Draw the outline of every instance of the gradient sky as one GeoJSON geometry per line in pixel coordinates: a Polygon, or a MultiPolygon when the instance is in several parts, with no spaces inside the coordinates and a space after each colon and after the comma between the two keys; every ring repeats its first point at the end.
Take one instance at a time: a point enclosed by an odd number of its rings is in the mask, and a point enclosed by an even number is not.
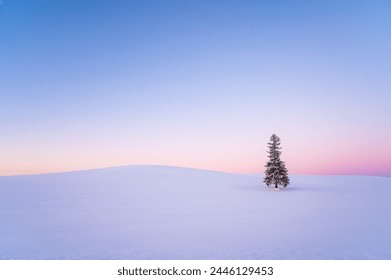
{"type": "Polygon", "coordinates": [[[312,174],[356,174],[391,175],[391,1],[360,1],[227,1],[151,1],[1,0],[0,8],[0,175],[40,173],[132,164],[157,164],[183,166],[234,172],[263,172],[266,159],[266,144],[274,132],[282,141],[282,157],[291,173],[312,174]]]}

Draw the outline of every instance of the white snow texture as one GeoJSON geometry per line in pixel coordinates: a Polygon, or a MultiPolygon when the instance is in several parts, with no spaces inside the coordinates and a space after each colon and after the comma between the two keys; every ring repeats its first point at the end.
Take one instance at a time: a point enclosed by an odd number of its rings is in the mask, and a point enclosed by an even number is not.
{"type": "Polygon", "coordinates": [[[291,185],[278,192],[264,186],[261,175],[242,175],[175,167],[151,166],[130,166],[86,171],[38,175],[0,177],[0,259],[207,259],[391,259],[391,178],[362,176],[291,176],[291,185]]]}

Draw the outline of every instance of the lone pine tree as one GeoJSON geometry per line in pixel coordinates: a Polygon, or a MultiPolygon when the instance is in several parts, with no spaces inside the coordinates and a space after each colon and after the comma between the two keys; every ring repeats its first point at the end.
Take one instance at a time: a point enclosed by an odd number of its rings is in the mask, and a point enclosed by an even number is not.
{"type": "Polygon", "coordinates": [[[284,162],[280,159],[281,151],[280,143],[280,139],[277,135],[273,134],[270,139],[268,146],[269,149],[268,154],[269,159],[266,165],[265,176],[264,181],[268,187],[273,184],[277,190],[279,185],[284,187],[288,186],[290,181],[288,175],[288,171],[286,167],[284,162]]]}

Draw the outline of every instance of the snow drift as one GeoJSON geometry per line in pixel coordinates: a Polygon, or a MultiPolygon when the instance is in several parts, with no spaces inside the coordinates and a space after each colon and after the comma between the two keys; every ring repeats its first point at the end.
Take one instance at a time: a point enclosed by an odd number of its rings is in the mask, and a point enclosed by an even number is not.
{"type": "Polygon", "coordinates": [[[360,176],[291,176],[291,185],[284,190],[277,192],[264,186],[261,176],[233,174],[174,167],[150,166],[131,166],[85,171],[39,175],[0,177],[0,259],[391,259],[391,178],[360,176]]]}

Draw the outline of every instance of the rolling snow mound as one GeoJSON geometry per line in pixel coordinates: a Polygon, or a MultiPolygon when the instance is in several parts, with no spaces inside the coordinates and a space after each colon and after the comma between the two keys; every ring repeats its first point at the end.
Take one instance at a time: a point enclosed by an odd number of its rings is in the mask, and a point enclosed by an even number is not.
{"type": "Polygon", "coordinates": [[[262,176],[234,174],[176,167],[152,166],[128,166],[95,170],[37,175],[0,177],[0,259],[391,259],[391,178],[363,176],[313,176],[301,175],[291,176],[291,185],[280,191],[264,187],[262,176]]]}

